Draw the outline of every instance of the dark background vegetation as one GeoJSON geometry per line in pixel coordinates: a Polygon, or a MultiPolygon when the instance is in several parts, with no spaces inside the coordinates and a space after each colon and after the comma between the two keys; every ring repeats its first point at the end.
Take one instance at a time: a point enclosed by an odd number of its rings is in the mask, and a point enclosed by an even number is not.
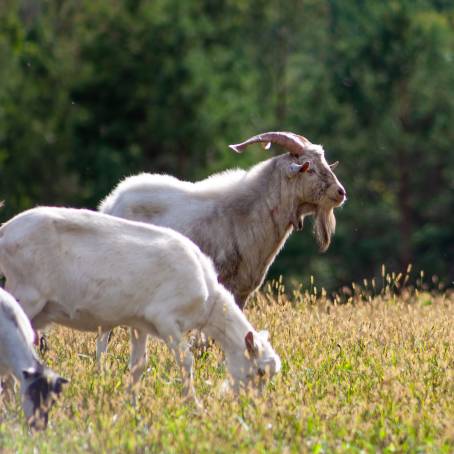
{"type": "Polygon", "coordinates": [[[188,180],[203,178],[213,172],[235,166],[246,168],[268,156],[259,146],[238,157],[226,146],[267,130],[290,130],[307,136],[312,142],[324,144],[328,161],[340,160],[337,174],[349,193],[348,203],[337,211],[338,227],[334,242],[326,254],[318,254],[308,223],[304,231],[293,235],[270,272],[306,282],[313,274],[317,283],[330,289],[379,274],[382,263],[395,272],[404,271],[409,262],[429,276],[436,274],[448,285],[454,276],[454,3],[449,0],[388,0],[373,2],[355,0],[151,0],[0,0],[0,197],[7,201],[0,217],[2,221],[25,209],[41,204],[94,207],[122,177],[141,171],[167,172],[188,180]]]}

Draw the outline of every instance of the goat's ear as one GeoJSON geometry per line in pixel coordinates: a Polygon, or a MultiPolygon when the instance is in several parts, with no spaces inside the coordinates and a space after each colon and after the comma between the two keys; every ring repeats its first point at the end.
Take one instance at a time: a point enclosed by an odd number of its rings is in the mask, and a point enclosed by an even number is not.
{"type": "Polygon", "coordinates": [[[339,161],[335,161],[335,162],[329,165],[331,169],[331,170],[335,170],[339,164],[339,161]]]}
{"type": "Polygon", "coordinates": [[[302,164],[295,163],[291,163],[288,167],[287,172],[288,177],[293,177],[300,173],[304,173],[305,172],[310,168],[310,164],[308,160],[302,164]]]}
{"type": "Polygon", "coordinates": [[[310,165],[309,161],[307,161],[303,163],[300,170],[300,173],[303,173],[307,171],[308,169],[309,171],[310,165]]]}
{"type": "Polygon", "coordinates": [[[29,368],[27,369],[23,369],[22,372],[23,378],[27,380],[32,380],[37,378],[41,375],[39,371],[38,371],[34,368],[29,368]]]}
{"type": "Polygon", "coordinates": [[[57,394],[61,393],[63,385],[68,383],[70,382],[66,379],[60,376],[58,376],[57,378],[56,376],[54,383],[52,387],[53,392],[57,394]]]}
{"type": "Polygon", "coordinates": [[[59,385],[68,384],[69,382],[69,380],[63,377],[59,376],[56,380],[56,383],[59,385]]]}
{"type": "Polygon", "coordinates": [[[257,352],[257,348],[255,344],[253,332],[249,331],[246,335],[245,338],[245,342],[246,348],[250,356],[252,357],[256,356],[257,352]]]}

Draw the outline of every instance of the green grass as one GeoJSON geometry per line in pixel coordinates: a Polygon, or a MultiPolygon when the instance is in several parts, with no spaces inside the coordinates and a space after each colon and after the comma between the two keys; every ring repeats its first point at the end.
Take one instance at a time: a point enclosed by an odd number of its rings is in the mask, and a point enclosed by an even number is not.
{"type": "Polygon", "coordinates": [[[271,382],[261,397],[249,391],[238,399],[220,390],[227,376],[220,351],[215,347],[196,361],[196,388],[205,408],[202,414],[180,397],[181,385],[173,358],[164,345],[154,340],[149,343],[150,362],[137,390],[137,404],[133,406],[127,390],[129,379],[127,364],[129,351],[127,331],[121,328],[115,332],[102,372],[97,371],[94,358],[95,336],[57,327],[49,331],[50,350],[45,356],[45,362],[72,381],[52,411],[48,431],[29,436],[18,401],[0,407],[0,444],[3,452],[110,452],[210,452],[270,453],[275,452],[416,452],[454,453],[454,294],[447,292],[434,294],[405,288],[397,295],[391,291],[396,277],[387,280],[386,289],[373,296],[372,284],[346,290],[348,304],[336,304],[314,288],[305,293],[297,292],[288,299],[279,283],[258,296],[246,312],[254,327],[268,329],[274,346],[283,361],[282,373],[271,382]]]}

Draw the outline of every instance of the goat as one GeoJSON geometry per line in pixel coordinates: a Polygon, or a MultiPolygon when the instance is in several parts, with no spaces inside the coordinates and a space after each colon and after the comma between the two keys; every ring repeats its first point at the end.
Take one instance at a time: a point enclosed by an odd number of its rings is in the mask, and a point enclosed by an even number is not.
{"type": "Polygon", "coordinates": [[[122,219],[91,211],[66,208],[40,207],[19,214],[0,228],[0,271],[5,275],[7,288],[16,295],[35,329],[40,329],[53,322],[84,331],[109,330],[118,325],[126,325],[132,328],[130,366],[134,385],[139,378],[146,363],[146,334],[152,334],[165,341],[174,354],[185,379],[185,394],[197,401],[193,385],[193,356],[182,335],[189,330],[200,329],[220,343],[225,353],[228,367],[235,381],[235,387],[251,382],[254,378],[273,375],[280,370],[280,360],[263,333],[255,331],[235,302],[233,296],[218,281],[212,261],[189,239],[170,229],[122,219]]]}
{"type": "MultiPolygon", "coordinates": [[[[335,229],[335,220],[333,209],[343,204],[346,199],[346,192],[331,169],[337,165],[328,166],[322,146],[312,144],[307,138],[288,132],[269,132],[255,136],[244,142],[229,147],[239,153],[250,144],[261,142],[267,150],[273,142],[287,149],[288,153],[264,161],[248,170],[229,170],[195,183],[178,180],[172,176],[144,173],[124,179],[99,205],[99,211],[123,218],[155,224],[175,229],[194,241],[204,253],[211,257],[219,274],[219,279],[233,294],[238,305],[242,310],[250,294],[261,286],[270,266],[292,231],[302,229],[304,216],[315,215],[314,231],[322,252],[327,249],[335,229]]],[[[101,349],[105,348],[107,336],[103,337],[101,349]]]]}
{"type": "Polygon", "coordinates": [[[62,385],[68,381],[61,377],[40,362],[33,347],[34,333],[28,319],[18,303],[12,295],[0,288],[0,376],[13,374],[20,383],[23,410],[29,423],[34,430],[47,427],[49,409],[62,389],[62,385]]]}

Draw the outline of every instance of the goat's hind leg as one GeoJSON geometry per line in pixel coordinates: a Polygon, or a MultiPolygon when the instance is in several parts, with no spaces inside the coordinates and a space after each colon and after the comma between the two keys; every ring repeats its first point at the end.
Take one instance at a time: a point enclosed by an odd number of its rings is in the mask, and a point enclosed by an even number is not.
{"type": "Polygon", "coordinates": [[[99,327],[98,336],[96,340],[96,360],[98,368],[101,369],[101,363],[102,355],[107,353],[108,345],[108,343],[110,339],[112,331],[104,331],[100,328],[99,327]]]}

